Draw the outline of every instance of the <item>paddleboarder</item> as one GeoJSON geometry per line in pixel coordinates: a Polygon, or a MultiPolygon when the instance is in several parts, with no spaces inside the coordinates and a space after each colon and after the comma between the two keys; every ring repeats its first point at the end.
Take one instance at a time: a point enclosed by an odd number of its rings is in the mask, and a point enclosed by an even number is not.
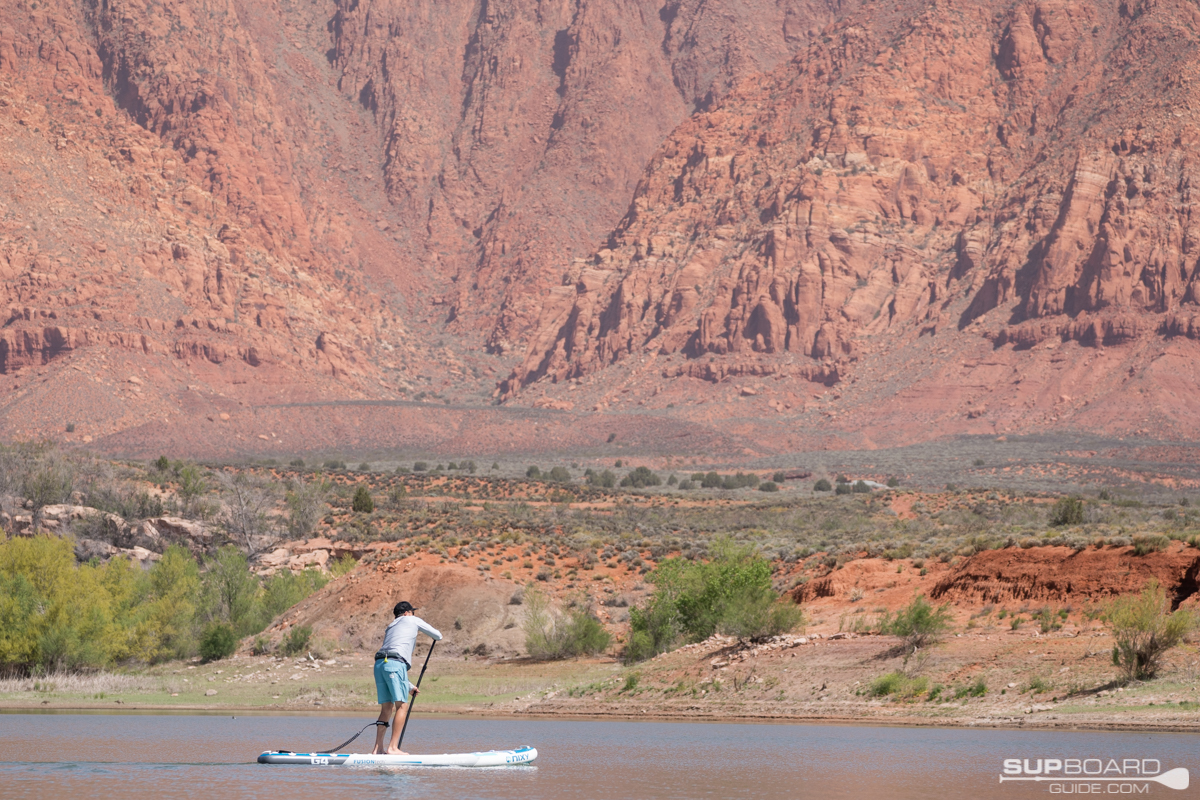
{"type": "Polygon", "coordinates": [[[410,696],[418,693],[418,689],[409,682],[408,673],[418,632],[423,632],[436,641],[442,640],[442,634],[423,620],[412,613],[417,609],[407,601],[400,601],[394,608],[395,618],[387,627],[382,645],[375,655],[374,675],[381,711],[376,727],[376,742],[372,754],[408,755],[397,746],[402,728],[397,723],[402,713],[407,713],[410,696]],[[388,724],[392,727],[390,741],[386,737],[388,724]]]}

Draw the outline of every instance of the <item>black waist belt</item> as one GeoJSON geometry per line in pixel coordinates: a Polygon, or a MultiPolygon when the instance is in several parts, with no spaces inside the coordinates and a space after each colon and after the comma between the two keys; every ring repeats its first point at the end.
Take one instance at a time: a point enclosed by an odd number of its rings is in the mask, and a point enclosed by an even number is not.
{"type": "Polygon", "coordinates": [[[389,658],[401,661],[405,665],[406,669],[411,669],[411,664],[402,656],[398,653],[394,652],[388,652],[380,651],[375,654],[375,660],[377,661],[389,658]]]}

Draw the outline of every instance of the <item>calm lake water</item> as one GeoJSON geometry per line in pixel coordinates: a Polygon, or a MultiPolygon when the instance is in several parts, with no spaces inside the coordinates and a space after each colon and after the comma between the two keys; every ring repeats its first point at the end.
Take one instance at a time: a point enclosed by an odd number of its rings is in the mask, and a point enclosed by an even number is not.
{"type": "MultiPolygon", "coordinates": [[[[344,739],[369,720],[360,717],[155,715],[0,714],[0,797],[95,798],[229,797],[280,800],[363,798],[502,798],[570,800],[574,798],[873,798],[1032,798],[1052,793],[1046,783],[999,783],[998,778],[1005,758],[1159,759],[1162,769],[1190,767],[1193,787],[1181,792],[1143,781],[1128,781],[1139,795],[1200,798],[1200,737],[1183,734],[1065,733],[851,726],[447,719],[413,718],[405,742],[410,752],[458,752],[532,745],[541,753],[533,766],[486,769],[424,768],[397,769],[258,765],[254,760],[263,749],[320,750],[344,739]]],[[[370,745],[347,749],[363,753],[370,745]]]]}

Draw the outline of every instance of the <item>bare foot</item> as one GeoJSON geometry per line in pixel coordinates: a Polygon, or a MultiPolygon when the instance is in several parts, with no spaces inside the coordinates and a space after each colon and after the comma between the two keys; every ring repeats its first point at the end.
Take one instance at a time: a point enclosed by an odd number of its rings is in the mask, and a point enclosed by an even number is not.
{"type": "Polygon", "coordinates": [[[406,751],[401,750],[397,748],[393,748],[389,747],[386,754],[391,755],[409,755],[406,751]]]}

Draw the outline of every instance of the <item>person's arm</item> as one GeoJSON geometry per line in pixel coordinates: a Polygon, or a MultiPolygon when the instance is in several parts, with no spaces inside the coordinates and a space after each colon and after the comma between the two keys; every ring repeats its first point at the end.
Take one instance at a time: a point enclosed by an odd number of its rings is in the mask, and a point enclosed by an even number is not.
{"type": "Polygon", "coordinates": [[[415,619],[419,631],[424,632],[436,641],[442,640],[443,636],[439,631],[431,626],[422,619],[417,618],[415,619]]]}

